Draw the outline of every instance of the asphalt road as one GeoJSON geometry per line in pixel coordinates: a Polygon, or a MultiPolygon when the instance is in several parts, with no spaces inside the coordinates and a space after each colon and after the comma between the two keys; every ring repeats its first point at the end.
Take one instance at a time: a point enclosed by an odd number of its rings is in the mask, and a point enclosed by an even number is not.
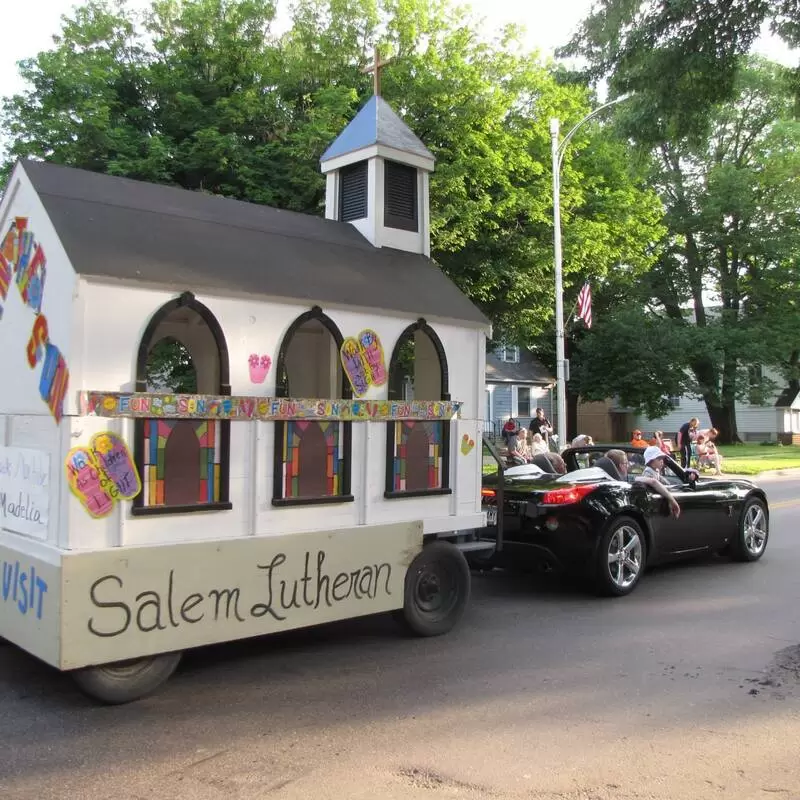
{"type": "Polygon", "coordinates": [[[400,638],[389,618],[377,617],[195,652],[160,694],[127,707],[95,707],[72,688],[71,682],[11,647],[0,646],[0,796],[5,800],[90,799],[253,800],[257,798],[339,800],[476,798],[550,800],[740,800],[800,798],[800,538],[800,479],[765,482],[773,509],[768,552],[758,564],[744,565],[717,559],[653,570],[628,599],[599,600],[575,587],[494,573],[474,576],[471,608],[458,630],[430,641],[400,638]]]}

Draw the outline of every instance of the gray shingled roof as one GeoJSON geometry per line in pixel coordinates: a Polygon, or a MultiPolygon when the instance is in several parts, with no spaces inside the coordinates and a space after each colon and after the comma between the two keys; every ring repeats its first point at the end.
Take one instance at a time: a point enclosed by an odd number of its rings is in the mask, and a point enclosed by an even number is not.
{"type": "Polygon", "coordinates": [[[213,292],[219,290],[304,301],[318,305],[335,304],[488,325],[488,319],[431,260],[421,255],[371,245],[351,224],[180,189],[33,161],[22,162],[77,273],[87,276],[134,280],[163,285],[177,291],[213,292]]]}
{"type": "Polygon", "coordinates": [[[323,164],[328,160],[378,144],[394,148],[403,152],[429,159],[435,159],[432,154],[382,97],[374,95],[364,106],[320,158],[323,164]]]}
{"type": "Polygon", "coordinates": [[[555,379],[550,375],[534,354],[524,348],[520,348],[520,359],[519,363],[504,362],[493,349],[486,352],[486,381],[490,383],[503,383],[549,385],[555,383],[555,379]]]}

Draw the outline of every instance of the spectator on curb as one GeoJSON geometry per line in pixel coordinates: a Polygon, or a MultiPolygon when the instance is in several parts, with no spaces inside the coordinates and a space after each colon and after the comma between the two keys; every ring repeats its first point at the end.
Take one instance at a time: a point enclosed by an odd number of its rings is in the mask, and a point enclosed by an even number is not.
{"type": "Polygon", "coordinates": [[[696,436],[697,429],[699,425],[699,418],[693,417],[679,429],[678,436],[677,446],[681,459],[681,466],[685,469],[689,467],[691,463],[692,453],[692,443],[696,436]]]}
{"type": "Polygon", "coordinates": [[[643,439],[641,430],[636,429],[638,430],[634,430],[630,444],[635,447],[644,449],[649,446],[647,441],[643,439]]]}

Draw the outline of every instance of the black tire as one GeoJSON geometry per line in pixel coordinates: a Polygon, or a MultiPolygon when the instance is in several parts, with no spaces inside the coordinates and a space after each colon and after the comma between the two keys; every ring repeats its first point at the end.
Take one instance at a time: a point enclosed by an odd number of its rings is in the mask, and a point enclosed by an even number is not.
{"type": "Polygon", "coordinates": [[[174,672],[180,661],[182,653],[178,652],[151,656],[109,664],[89,667],[74,671],[71,675],[81,691],[88,696],[109,705],[117,705],[135,701],[153,693],[165,683],[174,672]]]}
{"type": "Polygon", "coordinates": [[[450,542],[435,541],[425,547],[414,559],[407,570],[404,587],[404,607],[394,613],[394,618],[405,632],[420,637],[438,636],[448,632],[457,624],[464,612],[470,595],[471,578],[468,564],[462,552],[450,542]]]}
{"type": "Polygon", "coordinates": [[[610,524],[602,536],[597,549],[593,578],[596,590],[600,595],[618,597],[628,595],[636,588],[646,565],[647,545],[645,535],[639,523],[631,517],[619,517],[610,524]],[[627,559],[621,554],[621,547],[623,552],[628,547],[627,559]],[[612,554],[622,559],[612,562],[612,554]]]}
{"type": "Polygon", "coordinates": [[[739,520],[736,538],[731,544],[731,553],[735,560],[746,562],[758,561],[766,550],[769,534],[769,519],[767,507],[761,499],[753,497],[747,500],[742,509],[739,520]]]}

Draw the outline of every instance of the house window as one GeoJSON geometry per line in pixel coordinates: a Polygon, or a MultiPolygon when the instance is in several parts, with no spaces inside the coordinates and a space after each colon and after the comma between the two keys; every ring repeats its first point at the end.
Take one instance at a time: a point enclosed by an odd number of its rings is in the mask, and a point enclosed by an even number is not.
{"type": "Polygon", "coordinates": [[[680,407],[680,396],[671,396],[667,399],[671,408],[676,409],[680,407]]]}
{"type": "Polygon", "coordinates": [[[531,389],[528,387],[517,387],[517,417],[531,417],[531,389]]]}
{"type": "Polygon", "coordinates": [[[507,346],[502,348],[501,353],[501,358],[503,362],[512,363],[519,363],[520,350],[518,346],[507,346]]]}
{"type": "MultiPolygon", "coordinates": [[[[228,501],[229,421],[193,419],[151,419],[135,420],[135,457],[142,480],[142,492],[133,502],[133,515],[231,508],[228,501]]],[[[220,326],[210,311],[187,293],[162,307],[152,318],[141,341],[137,361],[136,391],[187,394],[230,394],[227,347],[220,326]]]]}
{"type": "Polygon", "coordinates": [[[750,405],[763,405],[765,401],[764,382],[763,370],[761,365],[750,365],[748,368],[748,400],[750,405]]]}
{"type": "MultiPolygon", "coordinates": [[[[275,437],[273,505],[295,505],[353,501],[350,491],[351,423],[332,421],[292,420],[275,422],[275,437]]],[[[343,337],[334,323],[317,307],[297,318],[286,333],[278,355],[276,371],[276,396],[288,397],[329,398],[350,397],[350,384],[344,377],[339,355],[343,337]]]]}
{"type": "MultiPolygon", "coordinates": [[[[387,423],[387,449],[385,497],[390,498],[435,494],[449,494],[450,421],[402,421],[387,423]]],[[[448,400],[448,369],[443,346],[435,332],[423,319],[402,332],[392,354],[389,370],[389,399],[448,400]]]]}
{"type": "Polygon", "coordinates": [[[339,214],[340,220],[346,222],[366,218],[368,214],[368,163],[363,161],[344,168],[340,172],[340,191],[339,214]]]}
{"type": "Polygon", "coordinates": [[[386,160],[384,176],[384,226],[411,231],[418,231],[417,170],[409,166],[386,160]]]}

